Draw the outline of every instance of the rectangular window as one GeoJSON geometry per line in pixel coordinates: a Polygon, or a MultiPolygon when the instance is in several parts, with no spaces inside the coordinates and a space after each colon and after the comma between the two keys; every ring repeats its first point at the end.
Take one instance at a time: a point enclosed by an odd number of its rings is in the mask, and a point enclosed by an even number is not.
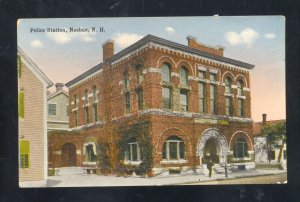
{"type": "Polygon", "coordinates": [[[21,140],[19,143],[20,153],[20,168],[29,168],[30,162],[29,163],[30,155],[30,148],[29,141],[25,140],[21,140]]]}
{"type": "Polygon", "coordinates": [[[232,101],[231,97],[227,97],[225,98],[226,106],[226,115],[231,116],[232,114],[232,101]]]}
{"type": "Polygon", "coordinates": [[[48,115],[52,116],[56,116],[56,104],[53,104],[49,103],[48,106],[48,115]]]}
{"type": "Polygon", "coordinates": [[[188,99],[187,92],[181,92],[180,95],[180,110],[183,111],[188,111],[188,99]]]}
{"type": "Polygon", "coordinates": [[[98,116],[97,103],[94,103],[93,105],[93,109],[94,121],[97,122],[98,120],[98,116]]]}
{"type": "Polygon", "coordinates": [[[205,111],[205,84],[203,83],[199,83],[199,111],[200,113],[204,113],[205,111]]]}
{"type": "Polygon", "coordinates": [[[216,94],[215,96],[216,92],[216,88],[215,85],[210,85],[210,110],[212,114],[216,114],[216,94]]]}
{"type": "Polygon", "coordinates": [[[178,149],[177,148],[178,142],[169,142],[169,150],[170,160],[177,160],[178,158],[177,153],[178,149]]]}
{"type": "Polygon", "coordinates": [[[141,83],[144,79],[144,76],[141,70],[139,70],[137,74],[137,83],[141,83]]]}
{"type": "Polygon", "coordinates": [[[84,110],[85,108],[85,116],[86,124],[90,123],[89,122],[89,107],[85,107],[84,110]]]}
{"type": "Polygon", "coordinates": [[[124,86],[125,90],[128,90],[129,88],[129,80],[128,75],[125,75],[124,82],[124,86]]]}
{"type": "Polygon", "coordinates": [[[163,109],[171,109],[171,89],[169,88],[163,87],[162,92],[163,96],[162,94],[163,100],[163,109]]]}
{"type": "Polygon", "coordinates": [[[199,71],[199,78],[201,79],[205,79],[206,77],[206,72],[204,71],[199,71]]]}
{"type": "Polygon", "coordinates": [[[23,93],[22,91],[18,93],[18,114],[19,118],[24,118],[24,110],[25,112],[24,105],[24,91],[23,93]]]}
{"type": "Polygon", "coordinates": [[[74,108],[78,107],[77,106],[77,97],[78,96],[74,95],[74,108]]]}
{"type": "Polygon", "coordinates": [[[126,113],[130,113],[130,95],[131,94],[127,93],[125,95],[125,111],[126,113]]]}
{"type": "Polygon", "coordinates": [[[183,142],[179,142],[179,147],[180,159],[185,159],[185,146],[183,142]]]}
{"type": "Polygon", "coordinates": [[[143,92],[144,91],[140,90],[136,93],[138,93],[138,110],[143,110],[144,109],[144,105],[143,92]]]}
{"type": "Polygon", "coordinates": [[[238,116],[244,116],[244,100],[240,99],[238,101],[238,116]]]}
{"type": "Polygon", "coordinates": [[[66,105],[66,116],[69,116],[69,105],[66,105]]]}
{"type": "Polygon", "coordinates": [[[210,73],[210,80],[212,81],[216,81],[216,74],[214,73],[210,73]]]}
{"type": "Polygon", "coordinates": [[[78,116],[77,111],[74,111],[74,121],[75,127],[78,126],[78,116]]]}

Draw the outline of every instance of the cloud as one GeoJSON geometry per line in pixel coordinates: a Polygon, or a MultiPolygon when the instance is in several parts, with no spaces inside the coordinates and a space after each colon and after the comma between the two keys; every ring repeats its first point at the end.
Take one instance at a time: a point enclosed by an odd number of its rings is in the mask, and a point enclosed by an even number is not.
{"type": "Polygon", "coordinates": [[[166,27],[165,30],[167,33],[171,34],[175,33],[175,29],[171,27],[166,27]]]}
{"type": "Polygon", "coordinates": [[[264,37],[267,39],[273,39],[277,37],[276,34],[272,33],[268,33],[264,34],[264,37]]]}
{"type": "Polygon", "coordinates": [[[95,40],[96,39],[95,36],[96,35],[93,31],[92,33],[86,32],[71,32],[73,33],[67,32],[69,33],[61,32],[48,32],[47,35],[47,37],[59,44],[65,44],[70,42],[74,40],[77,40],[85,42],[91,42],[95,40]]]}
{"type": "Polygon", "coordinates": [[[234,32],[233,31],[225,33],[225,34],[224,38],[232,45],[240,45],[238,44],[247,45],[248,47],[252,47],[251,46],[254,42],[256,40],[259,38],[259,33],[254,30],[250,28],[243,29],[240,33],[234,32]]]}
{"type": "Polygon", "coordinates": [[[134,43],[144,37],[142,35],[127,33],[118,33],[116,34],[115,34],[113,38],[117,46],[119,46],[121,48],[125,48],[134,43]]]}
{"type": "Polygon", "coordinates": [[[39,48],[44,46],[42,42],[39,40],[36,39],[32,41],[31,40],[30,44],[32,47],[39,48]]]}

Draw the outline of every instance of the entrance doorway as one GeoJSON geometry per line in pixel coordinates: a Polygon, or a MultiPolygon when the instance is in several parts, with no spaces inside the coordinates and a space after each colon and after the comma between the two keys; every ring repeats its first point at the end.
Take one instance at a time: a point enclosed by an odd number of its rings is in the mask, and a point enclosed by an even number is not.
{"type": "Polygon", "coordinates": [[[217,142],[216,142],[217,140],[213,138],[210,138],[210,139],[206,141],[204,148],[204,152],[203,163],[207,163],[210,159],[214,162],[212,163],[219,163],[219,156],[217,150],[217,142]]]}
{"type": "Polygon", "coordinates": [[[61,162],[61,166],[63,167],[67,167],[76,166],[76,146],[74,144],[70,143],[67,143],[62,146],[61,162]]]}

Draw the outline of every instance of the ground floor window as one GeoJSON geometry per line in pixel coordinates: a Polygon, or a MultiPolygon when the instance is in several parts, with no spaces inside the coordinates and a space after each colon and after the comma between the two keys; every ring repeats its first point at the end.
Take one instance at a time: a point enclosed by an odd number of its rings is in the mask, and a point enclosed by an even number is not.
{"type": "Polygon", "coordinates": [[[183,141],[179,137],[175,136],[171,136],[164,142],[163,149],[163,159],[170,160],[174,160],[185,159],[185,146],[183,141]]]}
{"type": "Polygon", "coordinates": [[[127,145],[127,147],[125,151],[125,161],[140,161],[141,159],[140,145],[139,144],[136,140],[132,139],[127,145]]]}
{"type": "Polygon", "coordinates": [[[233,153],[235,158],[241,158],[248,157],[248,147],[246,141],[243,137],[239,137],[236,141],[234,146],[233,153]]]}
{"type": "Polygon", "coordinates": [[[86,147],[86,161],[89,162],[94,162],[96,161],[96,157],[93,144],[88,144],[86,147]]]}
{"type": "Polygon", "coordinates": [[[29,168],[29,164],[30,150],[30,146],[29,141],[25,140],[21,140],[19,143],[20,151],[20,168],[29,168]]]}

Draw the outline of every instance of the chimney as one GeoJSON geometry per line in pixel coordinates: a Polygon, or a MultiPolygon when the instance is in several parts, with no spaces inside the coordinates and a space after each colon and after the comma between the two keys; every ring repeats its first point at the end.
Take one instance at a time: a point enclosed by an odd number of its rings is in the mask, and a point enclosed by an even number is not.
{"type": "Polygon", "coordinates": [[[112,40],[108,40],[106,41],[102,44],[103,50],[103,62],[105,62],[111,58],[114,54],[114,41],[112,40]]]}
{"type": "Polygon", "coordinates": [[[223,56],[224,48],[224,47],[217,45],[219,46],[212,46],[208,45],[198,42],[196,37],[190,36],[187,37],[188,42],[188,46],[195,49],[211,54],[219,56],[223,56]]]}
{"type": "Polygon", "coordinates": [[[266,124],[267,114],[263,113],[265,114],[262,114],[262,119],[263,117],[262,124],[265,125],[266,124]]]}
{"type": "Polygon", "coordinates": [[[64,85],[63,83],[57,83],[55,84],[56,90],[57,93],[59,90],[63,90],[61,89],[65,86],[64,85]]]}

